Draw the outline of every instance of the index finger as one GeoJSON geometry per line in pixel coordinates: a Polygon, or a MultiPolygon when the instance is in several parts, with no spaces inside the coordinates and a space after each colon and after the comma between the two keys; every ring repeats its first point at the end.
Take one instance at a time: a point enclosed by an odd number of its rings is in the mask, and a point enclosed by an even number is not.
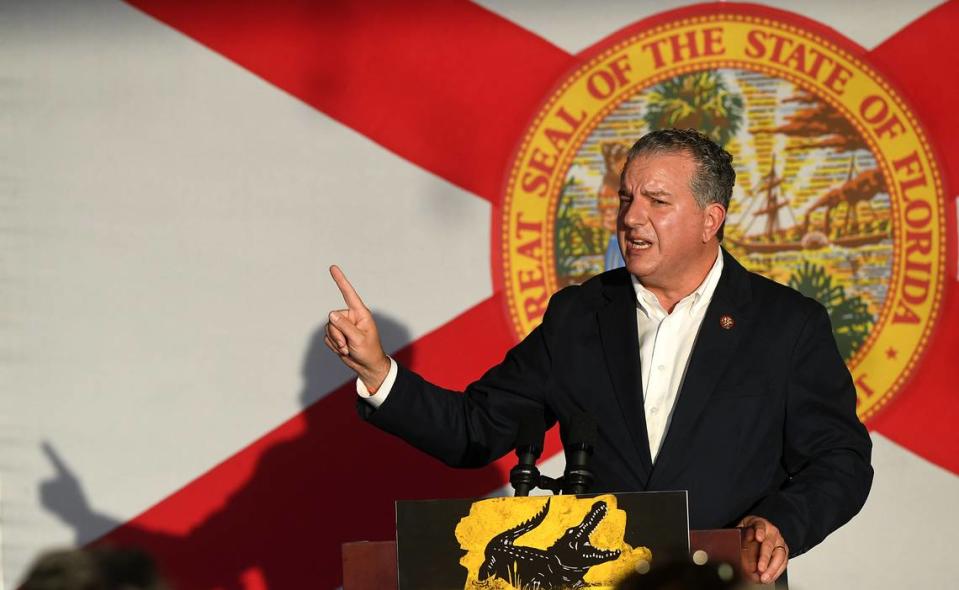
{"type": "Polygon", "coordinates": [[[333,264],[330,268],[331,276],[337,285],[346,304],[349,309],[358,311],[366,308],[364,303],[339,267],[333,264]]]}
{"type": "Polygon", "coordinates": [[[785,552],[785,546],[779,543],[776,535],[767,535],[766,539],[761,543],[759,559],[757,565],[758,570],[765,574],[770,567],[772,559],[777,548],[781,546],[785,552]]]}
{"type": "Polygon", "coordinates": [[[788,561],[787,548],[783,545],[777,545],[773,550],[770,560],[762,577],[764,583],[768,583],[777,579],[786,568],[788,561]],[[777,550],[782,548],[782,551],[777,550]]]}

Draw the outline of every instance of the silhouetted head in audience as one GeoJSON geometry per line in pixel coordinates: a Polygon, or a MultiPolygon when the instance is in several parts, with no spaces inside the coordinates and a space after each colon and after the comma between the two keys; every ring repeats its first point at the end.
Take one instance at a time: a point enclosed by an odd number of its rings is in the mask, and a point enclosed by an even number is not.
{"type": "Polygon", "coordinates": [[[697,565],[691,562],[680,562],[655,566],[644,574],[636,573],[629,576],[616,586],[616,590],[736,590],[744,588],[734,570],[730,565],[708,563],[704,565],[697,565]]]}

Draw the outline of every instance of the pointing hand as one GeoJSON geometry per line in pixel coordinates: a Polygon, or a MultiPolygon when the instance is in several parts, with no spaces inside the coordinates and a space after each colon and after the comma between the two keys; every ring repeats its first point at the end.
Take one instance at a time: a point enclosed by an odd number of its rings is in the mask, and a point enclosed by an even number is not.
{"type": "Polygon", "coordinates": [[[334,352],[346,366],[355,371],[366,387],[372,392],[378,389],[389,372],[390,362],[382,347],[374,318],[340,268],[334,265],[330,267],[330,272],[342,295],[347,308],[330,312],[324,340],[328,348],[334,352]]]}

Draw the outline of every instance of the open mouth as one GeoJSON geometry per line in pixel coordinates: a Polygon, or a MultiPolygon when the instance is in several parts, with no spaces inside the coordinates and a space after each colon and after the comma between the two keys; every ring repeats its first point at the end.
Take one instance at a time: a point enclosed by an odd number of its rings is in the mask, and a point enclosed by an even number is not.
{"type": "Polygon", "coordinates": [[[652,243],[646,240],[638,238],[632,238],[627,241],[630,250],[644,250],[649,249],[652,245],[652,243]]]}
{"type": "Polygon", "coordinates": [[[588,536],[591,534],[596,527],[605,517],[607,513],[607,506],[605,502],[601,501],[595,502],[581,525],[581,532],[586,538],[586,544],[589,544],[588,536]]]}

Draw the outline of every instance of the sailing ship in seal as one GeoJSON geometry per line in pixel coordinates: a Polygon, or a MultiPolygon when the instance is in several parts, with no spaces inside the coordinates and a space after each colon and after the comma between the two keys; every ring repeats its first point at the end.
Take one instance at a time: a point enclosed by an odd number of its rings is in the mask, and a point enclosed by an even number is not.
{"type": "Polygon", "coordinates": [[[886,189],[881,172],[875,168],[857,172],[855,155],[850,158],[847,176],[842,184],[827,191],[809,205],[798,220],[790,201],[782,192],[783,178],[777,174],[775,153],[768,172],[754,189],[746,192],[747,198],[740,232],[725,238],[733,245],[747,254],[772,254],[780,252],[823,249],[830,245],[851,248],[878,243],[890,237],[888,215],[874,210],[870,202],[886,189]],[[781,222],[783,208],[792,220],[792,225],[784,226],[781,222]],[[750,233],[758,220],[764,220],[762,231],[750,233]],[[842,220],[834,219],[842,213],[842,220]],[[860,215],[864,209],[869,215],[860,215]]]}

